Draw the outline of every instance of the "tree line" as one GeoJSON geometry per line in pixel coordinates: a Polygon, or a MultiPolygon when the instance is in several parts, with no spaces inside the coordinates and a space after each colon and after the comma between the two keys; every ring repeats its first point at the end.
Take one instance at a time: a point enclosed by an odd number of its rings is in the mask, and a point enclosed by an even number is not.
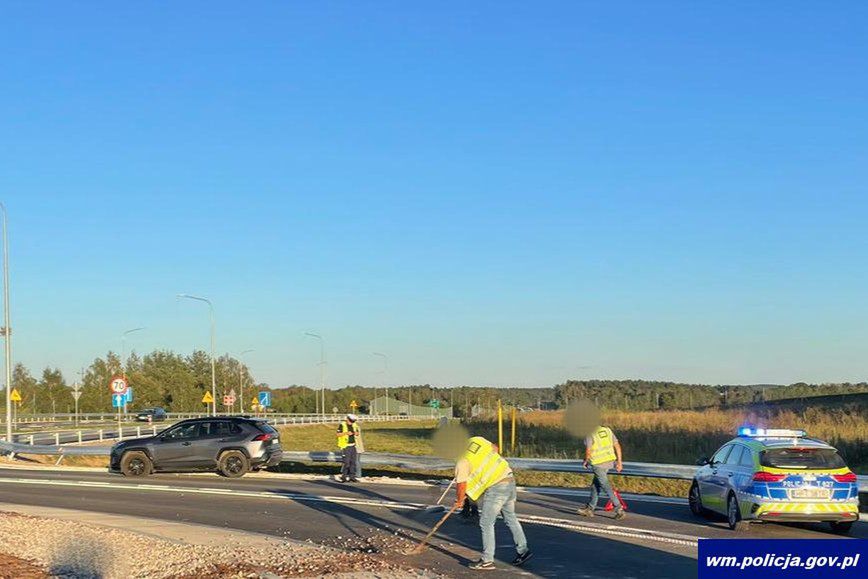
{"type": "MultiPolygon", "coordinates": [[[[454,406],[454,414],[459,417],[471,416],[473,407],[494,410],[499,399],[504,405],[530,409],[558,409],[578,399],[592,400],[601,408],[635,410],[707,408],[822,395],[868,392],[868,383],[765,385],[736,386],[693,384],[640,380],[571,380],[550,388],[512,388],[463,386],[435,387],[428,384],[396,386],[347,386],[326,391],[326,411],[347,412],[355,400],[358,412],[366,413],[371,399],[388,394],[391,398],[416,405],[427,405],[436,399],[441,407],[454,406]]],[[[112,412],[109,384],[112,377],[124,374],[135,392],[131,409],[159,406],[175,412],[199,412],[207,409],[201,398],[211,390],[211,363],[208,353],[197,350],[187,356],[164,350],[157,350],[143,356],[132,353],[123,362],[114,351],[97,358],[71,382],[57,368],[46,367],[37,379],[23,364],[14,365],[13,384],[22,398],[19,408],[20,413],[72,412],[74,407],[71,383],[79,383],[81,390],[79,412],[112,412]]],[[[240,395],[240,384],[244,385],[246,410],[258,391],[272,391],[272,409],[277,412],[312,413],[318,410],[317,390],[300,384],[278,389],[256,381],[247,366],[229,355],[224,355],[215,360],[218,406],[223,395],[231,390],[240,395]]]]}

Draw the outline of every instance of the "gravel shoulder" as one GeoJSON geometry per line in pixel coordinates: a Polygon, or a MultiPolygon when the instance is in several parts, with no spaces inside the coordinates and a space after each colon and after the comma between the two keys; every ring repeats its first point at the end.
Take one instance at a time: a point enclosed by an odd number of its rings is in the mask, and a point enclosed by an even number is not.
{"type": "Polygon", "coordinates": [[[356,551],[341,550],[313,544],[277,539],[263,535],[227,529],[70,510],[0,504],[0,577],[45,577],[119,579],[131,578],[156,579],[171,577],[199,578],[248,577],[316,577],[333,576],[372,579],[376,578],[433,577],[429,572],[406,567],[379,555],[356,551]]]}

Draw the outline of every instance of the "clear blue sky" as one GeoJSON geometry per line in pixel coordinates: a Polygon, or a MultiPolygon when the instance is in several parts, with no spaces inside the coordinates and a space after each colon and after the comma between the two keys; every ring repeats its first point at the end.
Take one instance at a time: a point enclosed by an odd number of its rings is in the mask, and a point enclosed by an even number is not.
{"type": "Polygon", "coordinates": [[[390,383],[550,385],[569,377],[637,377],[720,383],[862,380],[868,378],[868,91],[866,3],[648,2],[601,3],[435,2],[281,2],[249,4],[200,2],[5,4],[0,35],[0,197],[10,209],[15,357],[34,369],[57,364],[73,379],[75,370],[109,349],[119,350],[122,330],[148,326],[128,341],[136,350],[208,348],[205,306],[174,299],[179,291],[211,296],[217,308],[219,352],[257,349],[247,359],[257,377],[278,386],[316,381],[318,347],[302,333],[314,329],[325,335],[332,385],[378,381],[376,350],[390,354],[390,383]]]}

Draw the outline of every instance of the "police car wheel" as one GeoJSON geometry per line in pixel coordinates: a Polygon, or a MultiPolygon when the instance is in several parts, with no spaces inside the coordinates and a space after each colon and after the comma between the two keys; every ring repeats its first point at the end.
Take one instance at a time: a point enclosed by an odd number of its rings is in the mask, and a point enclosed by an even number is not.
{"type": "Polygon", "coordinates": [[[702,516],[706,514],[706,511],[702,504],[698,482],[694,480],[690,488],[688,499],[690,509],[693,514],[697,516],[702,516]]]}
{"type": "Polygon", "coordinates": [[[126,453],[121,457],[120,469],[123,475],[127,477],[135,477],[146,476],[152,473],[153,464],[145,453],[140,451],[131,451],[126,453]]]}
{"type": "Polygon", "coordinates": [[[738,502],[735,495],[731,493],[728,498],[727,503],[727,520],[729,528],[734,531],[739,532],[747,530],[747,523],[742,520],[738,502]]]}
{"type": "Polygon", "coordinates": [[[851,529],[853,525],[853,522],[830,522],[829,524],[833,533],[840,534],[847,534],[851,529]]]}
{"type": "Polygon", "coordinates": [[[228,478],[239,478],[245,475],[250,470],[249,461],[245,455],[239,451],[231,450],[223,453],[218,462],[218,469],[219,473],[228,478]]]}

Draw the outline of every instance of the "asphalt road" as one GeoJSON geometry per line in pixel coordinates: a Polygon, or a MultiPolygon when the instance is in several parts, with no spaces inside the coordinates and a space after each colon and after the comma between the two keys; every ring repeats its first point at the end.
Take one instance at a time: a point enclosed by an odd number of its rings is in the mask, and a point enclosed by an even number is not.
{"type": "MultiPolygon", "coordinates": [[[[390,559],[431,569],[453,576],[471,576],[465,565],[476,558],[480,543],[479,528],[456,516],[443,524],[432,549],[412,559],[399,555],[390,547],[398,538],[420,538],[443,513],[427,513],[417,505],[432,504],[443,490],[436,486],[404,486],[372,482],[349,486],[325,479],[303,480],[249,476],[237,481],[212,475],[158,475],[140,481],[101,473],[14,469],[0,469],[0,492],[4,502],[68,508],[228,527],[346,548],[374,548],[390,559]]],[[[504,575],[550,577],[696,577],[696,548],[688,539],[695,537],[734,537],[722,521],[695,519],[680,499],[628,499],[630,516],[619,523],[603,515],[587,521],[574,515],[582,497],[550,495],[537,491],[520,493],[519,514],[529,520],[524,526],[535,555],[522,572],[507,566],[514,553],[509,534],[502,522],[498,522],[498,559],[504,575]]],[[[765,525],[752,527],[747,536],[759,538],[833,538],[822,526],[765,525]]],[[[858,522],[852,536],[868,538],[867,524],[858,522]]]]}

